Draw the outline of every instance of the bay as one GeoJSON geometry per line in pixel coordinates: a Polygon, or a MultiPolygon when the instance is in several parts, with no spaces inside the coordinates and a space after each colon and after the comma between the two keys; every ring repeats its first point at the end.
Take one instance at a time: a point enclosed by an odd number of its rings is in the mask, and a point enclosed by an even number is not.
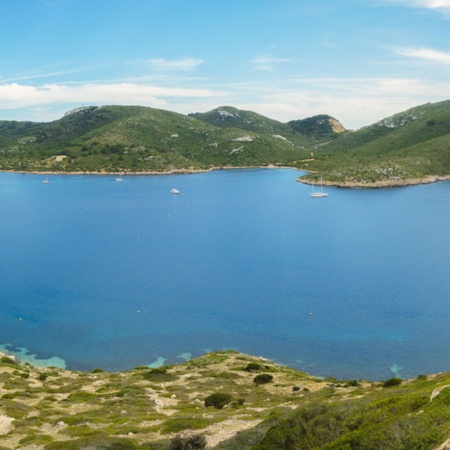
{"type": "Polygon", "coordinates": [[[327,188],[328,198],[310,199],[310,187],[294,181],[302,173],[288,169],[240,169],[185,175],[127,176],[119,183],[111,176],[51,175],[49,184],[43,184],[41,175],[0,173],[0,342],[3,348],[33,362],[82,370],[126,370],[138,365],[177,363],[210,350],[229,349],[260,355],[319,376],[346,378],[385,379],[397,374],[405,378],[449,369],[450,359],[449,337],[450,251],[450,182],[393,189],[353,190],[327,188]],[[180,195],[169,194],[171,188],[180,189],[180,195]]]}

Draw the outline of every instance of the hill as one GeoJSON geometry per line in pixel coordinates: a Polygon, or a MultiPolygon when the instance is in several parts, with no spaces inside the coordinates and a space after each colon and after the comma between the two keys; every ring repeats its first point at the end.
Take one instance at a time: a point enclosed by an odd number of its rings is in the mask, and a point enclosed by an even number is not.
{"type": "Polygon", "coordinates": [[[233,108],[218,109],[215,114],[195,115],[188,116],[168,111],[145,107],[123,106],[80,107],[69,112],[61,119],[48,123],[0,121],[0,170],[86,172],[162,172],[208,170],[212,167],[262,166],[271,164],[288,165],[308,155],[304,147],[311,142],[323,142],[325,137],[318,138],[295,130],[287,124],[282,124],[254,113],[239,111],[233,108]],[[225,124],[233,118],[232,126],[219,126],[214,116],[225,117],[225,124]]]}
{"type": "Polygon", "coordinates": [[[450,436],[450,372],[403,381],[395,378],[381,382],[354,380],[319,379],[261,358],[228,351],[208,354],[179,365],[152,369],[144,365],[125,372],[109,373],[96,368],[90,373],[19,365],[13,358],[0,355],[0,449],[70,450],[75,449],[200,449],[205,447],[226,450],[325,449],[434,449],[450,436]]]}
{"type": "Polygon", "coordinates": [[[0,121],[0,170],[49,172],[160,173],[201,171],[224,167],[246,167],[275,165],[296,167],[310,173],[299,181],[317,184],[321,175],[325,184],[347,187],[385,187],[428,182],[450,178],[450,100],[438,103],[421,105],[381,120],[372,125],[353,132],[346,130],[339,121],[328,115],[321,115],[283,123],[250,111],[245,111],[229,106],[222,106],[208,112],[185,115],[158,109],[134,106],[97,106],[78,108],[69,112],[61,119],[48,123],[0,121]]]}
{"type": "Polygon", "coordinates": [[[317,182],[319,171],[328,183],[343,186],[375,187],[413,184],[447,178],[450,176],[450,100],[438,103],[422,105],[381,120],[374,124],[351,133],[341,134],[339,138],[314,149],[314,159],[301,162],[298,167],[316,172],[301,180],[307,182],[317,182]]]}
{"type": "Polygon", "coordinates": [[[337,120],[327,115],[319,115],[303,119],[283,123],[263,116],[254,112],[241,110],[230,106],[222,106],[205,113],[195,113],[189,115],[212,125],[224,128],[235,128],[268,134],[282,135],[301,145],[313,145],[328,140],[337,138],[339,134],[346,131],[343,125],[337,120]]]}

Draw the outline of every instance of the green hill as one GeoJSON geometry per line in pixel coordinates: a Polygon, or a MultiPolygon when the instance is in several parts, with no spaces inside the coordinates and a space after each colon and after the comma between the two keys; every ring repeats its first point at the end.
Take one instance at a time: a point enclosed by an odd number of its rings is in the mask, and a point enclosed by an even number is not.
{"type": "MultiPolygon", "coordinates": [[[[144,107],[122,106],[104,106],[79,108],[69,112],[61,119],[48,123],[14,122],[6,121],[0,122],[0,170],[88,172],[156,172],[202,170],[225,166],[262,166],[271,164],[288,165],[307,156],[304,144],[311,141],[310,137],[295,131],[289,126],[250,112],[237,122],[233,122],[233,127],[215,125],[199,119],[194,115],[187,116],[173,112],[144,107]]],[[[234,109],[234,118],[244,114],[234,109]]]]}
{"type": "Polygon", "coordinates": [[[353,187],[381,187],[429,182],[450,177],[450,101],[422,105],[394,115],[354,132],[347,131],[336,119],[324,114],[283,124],[251,111],[245,111],[225,105],[208,112],[185,115],[163,110],[134,106],[83,107],[70,111],[61,119],[48,123],[0,121],[0,170],[28,171],[165,173],[179,171],[201,171],[221,167],[242,167],[276,165],[292,166],[311,172],[300,181],[317,184],[320,172],[325,184],[353,187]]]}
{"type": "Polygon", "coordinates": [[[210,353],[182,364],[156,368],[140,366],[128,371],[111,373],[95,368],[91,373],[20,365],[8,356],[0,355],[0,449],[72,450],[91,449],[112,450],[157,449],[161,450],[213,448],[219,450],[310,450],[314,449],[415,450],[434,450],[450,437],[450,373],[427,376],[421,375],[412,380],[391,379],[381,382],[354,380],[320,379],[287,367],[280,366],[264,358],[246,355],[232,351],[210,353]]]}
{"type": "Polygon", "coordinates": [[[340,122],[328,115],[319,115],[303,119],[283,123],[263,116],[254,112],[242,110],[229,106],[223,106],[204,113],[196,113],[189,115],[212,125],[224,128],[237,128],[245,130],[267,134],[280,135],[286,137],[300,145],[308,146],[336,138],[338,135],[346,130],[340,122]]]}
{"type": "Polygon", "coordinates": [[[189,114],[189,116],[218,127],[225,128],[237,128],[249,131],[259,132],[266,134],[292,134],[292,130],[289,125],[273,120],[251,111],[240,110],[231,106],[221,106],[205,113],[195,113],[189,114]]]}
{"type": "MultiPolygon", "coordinates": [[[[433,180],[450,176],[450,101],[438,103],[422,105],[394,115],[355,132],[343,134],[333,141],[315,149],[313,160],[304,162],[298,166],[317,172],[321,172],[325,180],[332,184],[354,186],[368,186],[399,185],[433,180]]],[[[318,173],[305,177],[304,181],[317,181],[318,173]]]]}

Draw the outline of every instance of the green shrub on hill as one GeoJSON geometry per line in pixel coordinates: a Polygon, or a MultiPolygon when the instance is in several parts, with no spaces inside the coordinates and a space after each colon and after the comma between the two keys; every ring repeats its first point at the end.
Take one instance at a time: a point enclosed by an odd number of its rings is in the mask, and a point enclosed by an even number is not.
{"type": "Polygon", "coordinates": [[[173,438],[170,442],[166,450],[201,450],[206,449],[207,442],[205,437],[202,435],[197,435],[192,435],[183,437],[178,435],[173,438]]]}
{"type": "Polygon", "coordinates": [[[253,380],[255,384],[259,385],[269,383],[273,381],[273,376],[269,374],[260,374],[256,376],[255,377],[253,380]]]}
{"type": "Polygon", "coordinates": [[[210,395],[206,397],[204,403],[206,408],[207,407],[211,407],[211,406],[217,409],[221,409],[223,408],[232,401],[232,397],[230,394],[219,392],[210,395]]]}

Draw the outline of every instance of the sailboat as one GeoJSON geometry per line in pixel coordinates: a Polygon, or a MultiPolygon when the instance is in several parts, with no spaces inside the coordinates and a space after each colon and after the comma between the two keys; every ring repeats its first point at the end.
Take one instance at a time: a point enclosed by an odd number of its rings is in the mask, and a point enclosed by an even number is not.
{"type": "Polygon", "coordinates": [[[42,183],[47,184],[51,183],[50,182],[48,179],[48,175],[46,175],[46,177],[42,182],[42,183]]]}
{"type": "Polygon", "coordinates": [[[123,174],[121,172],[117,178],[115,178],[115,181],[119,182],[123,181],[123,179],[121,175],[123,174]]]}
{"type": "Polygon", "coordinates": [[[313,191],[308,195],[313,198],[327,197],[329,193],[323,192],[322,185],[322,177],[321,175],[320,182],[320,190],[318,191],[314,191],[314,185],[313,187],[313,191]]]}

